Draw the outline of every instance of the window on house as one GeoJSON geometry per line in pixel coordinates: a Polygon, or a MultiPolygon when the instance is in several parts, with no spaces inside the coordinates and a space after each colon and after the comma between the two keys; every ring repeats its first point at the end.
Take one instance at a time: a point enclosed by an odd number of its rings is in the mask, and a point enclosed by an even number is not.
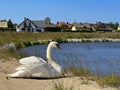
{"type": "Polygon", "coordinates": [[[28,28],[27,31],[30,32],[30,28],[28,28]]]}
{"type": "Polygon", "coordinates": [[[41,32],[41,29],[37,29],[36,32],[41,32]]]}
{"type": "Polygon", "coordinates": [[[32,27],[32,32],[34,32],[34,29],[32,27]]]}
{"type": "Polygon", "coordinates": [[[24,27],[26,27],[26,21],[24,24],[24,27]]]}
{"type": "Polygon", "coordinates": [[[22,31],[25,31],[25,28],[22,28],[22,31]]]}
{"type": "Polygon", "coordinates": [[[29,28],[31,28],[31,23],[29,23],[29,28]]]}

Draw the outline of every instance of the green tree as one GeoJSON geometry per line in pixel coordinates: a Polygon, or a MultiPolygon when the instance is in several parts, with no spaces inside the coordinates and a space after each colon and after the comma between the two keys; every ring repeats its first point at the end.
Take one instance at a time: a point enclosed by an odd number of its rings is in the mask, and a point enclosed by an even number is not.
{"type": "Polygon", "coordinates": [[[44,21],[46,24],[50,24],[51,22],[51,18],[50,17],[46,17],[44,20],[44,21]]]}
{"type": "Polygon", "coordinates": [[[119,23],[117,21],[116,23],[110,22],[109,24],[114,30],[118,30],[117,29],[119,25],[119,23]]]}
{"type": "Polygon", "coordinates": [[[117,21],[115,24],[115,30],[117,30],[119,25],[119,23],[117,21]]]}
{"type": "Polygon", "coordinates": [[[8,28],[12,28],[13,30],[14,26],[12,22],[10,18],[8,21],[8,28]]]}

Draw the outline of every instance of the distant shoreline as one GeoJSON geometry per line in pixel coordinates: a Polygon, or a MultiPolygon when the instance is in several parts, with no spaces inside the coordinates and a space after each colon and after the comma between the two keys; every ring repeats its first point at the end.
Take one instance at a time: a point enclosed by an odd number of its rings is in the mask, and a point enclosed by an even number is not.
{"type": "Polygon", "coordinates": [[[68,42],[120,42],[120,39],[116,39],[108,38],[92,38],[88,39],[84,38],[83,39],[79,39],[75,38],[77,39],[67,39],[68,42]]]}
{"type": "Polygon", "coordinates": [[[73,42],[71,43],[78,42],[120,42],[120,33],[115,33],[117,32],[113,33],[87,33],[71,32],[46,32],[38,33],[22,32],[0,32],[0,49],[2,50],[12,48],[10,47],[17,49],[24,48],[30,46],[42,44],[47,44],[51,41],[56,41],[60,43],[66,43],[73,42]]]}
{"type": "MultiPolygon", "coordinates": [[[[90,39],[84,38],[80,39],[74,38],[68,38],[70,39],[60,40],[56,40],[57,42],[62,43],[73,43],[86,42],[120,42],[120,39],[104,38],[88,38],[90,39]]],[[[24,48],[28,46],[30,46],[42,44],[47,44],[52,41],[55,41],[51,39],[47,39],[49,40],[40,40],[34,41],[35,45],[34,43],[33,45],[33,41],[28,42],[24,43],[26,42],[22,43],[24,42],[20,42],[18,43],[20,44],[12,43],[6,44],[0,47],[1,50],[5,50],[11,48],[17,49],[24,48]],[[19,48],[17,48],[19,44],[20,48],[19,46],[19,48]]]]}

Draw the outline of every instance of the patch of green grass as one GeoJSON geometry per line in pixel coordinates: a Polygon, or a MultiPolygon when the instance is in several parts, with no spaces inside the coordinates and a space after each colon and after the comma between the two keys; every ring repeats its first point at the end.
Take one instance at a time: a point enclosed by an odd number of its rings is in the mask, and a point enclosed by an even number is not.
{"type": "Polygon", "coordinates": [[[19,58],[21,56],[19,55],[15,52],[14,48],[10,48],[6,50],[0,50],[0,59],[10,60],[14,58],[15,60],[15,58],[19,58]]]}
{"type": "Polygon", "coordinates": [[[82,42],[92,42],[89,40],[82,40],[82,42]]]}
{"type": "Polygon", "coordinates": [[[84,80],[80,83],[83,84],[88,84],[89,83],[88,80],[84,80]]]}
{"type": "Polygon", "coordinates": [[[59,83],[54,83],[54,90],[64,90],[64,88],[63,84],[59,83]]]}
{"type": "Polygon", "coordinates": [[[107,76],[99,77],[97,82],[99,82],[97,83],[101,86],[108,85],[106,86],[116,87],[120,87],[120,77],[118,77],[114,75],[109,75],[107,76]]]}
{"type": "Polygon", "coordinates": [[[68,69],[64,68],[64,72],[67,73],[68,76],[71,76],[72,75],[73,76],[81,77],[82,78],[82,81],[81,84],[88,84],[89,78],[92,77],[92,75],[91,72],[87,68],[83,68],[83,67],[75,67],[75,65],[74,64],[70,65],[70,67],[68,69]],[[83,77],[83,78],[82,78],[83,77]]]}
{"type": "Polygon", "coordinates": [[[39,45],[41,43],[37,41],[34,41],[30,43],[33,45],[39,45]]]}
{"type": "Polygon", "coordinates": [[[21,42],[15,42],[15,45],[17,49],[24,48],[25,48],[25,45],[21,42]]]}
{"type": "Polygon", "coordinates": [[[74,90],[73,85],[69,86],[71,87],[66,87],[63,83],[65,82],[61,81],[63,82],[60,81],[58,82],[53,82],[53,90],[74,90]]]}
{"type": "Polygon", "coordinates": [[[47,40],[43,40],[42,39],[41,44],[48,44],[50,42],[47,40]]]}
{"type": "Polygon", "coordinates": [[[89,70],[90,69],[86,69],[81,67],[80,68],[76,67],[73,65],[71,65],[69,69],[64,68],[65,73],[69,73],[68,72],[71,74],[71,72],[73,76],[75,76],[84,77],[81,79],[83,79],[81,83],[82,84],[88,84],[89,82],[89,80],[94,81],[95,81],[101,86],[105,86],[106,85],[112,87],[120,87],[120,77],[113,75],[105,75],[101,76],[92,74],[89,70]]]}
{"type": "Polygon", "coordinates": [[[120,33],[116,32],[116,33],[111,32],[113,33],[88,33],[72,32],[43,32],[39,33],[25,32],[0,32],[0,44],[4,44],[14,42],[26,42],[30,41],[31,43],[31,41],[42,40],[47,40],[51,39],[53,40],[57,40],[61,42],[61,40],[64,41],[65,39],[72,38],[120,38],[120,33]]]}
{"type": "Polygon", "coordinates": [[[75,76],[83,76],[87,77],[91,76],[91,75],[90,71],[86,68],[80,67],[79,68],[74,66],[75,65],[71,65],[68,70],[68,72],[70,72],[75,76]]]}

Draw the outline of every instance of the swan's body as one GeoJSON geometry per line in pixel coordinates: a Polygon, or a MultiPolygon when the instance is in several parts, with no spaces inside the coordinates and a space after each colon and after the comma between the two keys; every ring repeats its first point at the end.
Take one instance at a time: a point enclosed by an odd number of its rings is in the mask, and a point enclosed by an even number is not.
{"type": "Polygon", "coordinates": [[[36,78],[52,78],[61,77],[62,75],[62,68],[57,63],[52,60],[51,55],[52,48],[58,48],[59,46],[60,45],[56,42],[52,42],[48,45],[47,52],[47,58],[48,62],[39,57],[33,56],[28,57],[20,59],[20,64],[22,64],[22,65],[16,68],[16,72],[12,74],[9,74],[6,76],[11,77],[21,77],[36,78]]]}

